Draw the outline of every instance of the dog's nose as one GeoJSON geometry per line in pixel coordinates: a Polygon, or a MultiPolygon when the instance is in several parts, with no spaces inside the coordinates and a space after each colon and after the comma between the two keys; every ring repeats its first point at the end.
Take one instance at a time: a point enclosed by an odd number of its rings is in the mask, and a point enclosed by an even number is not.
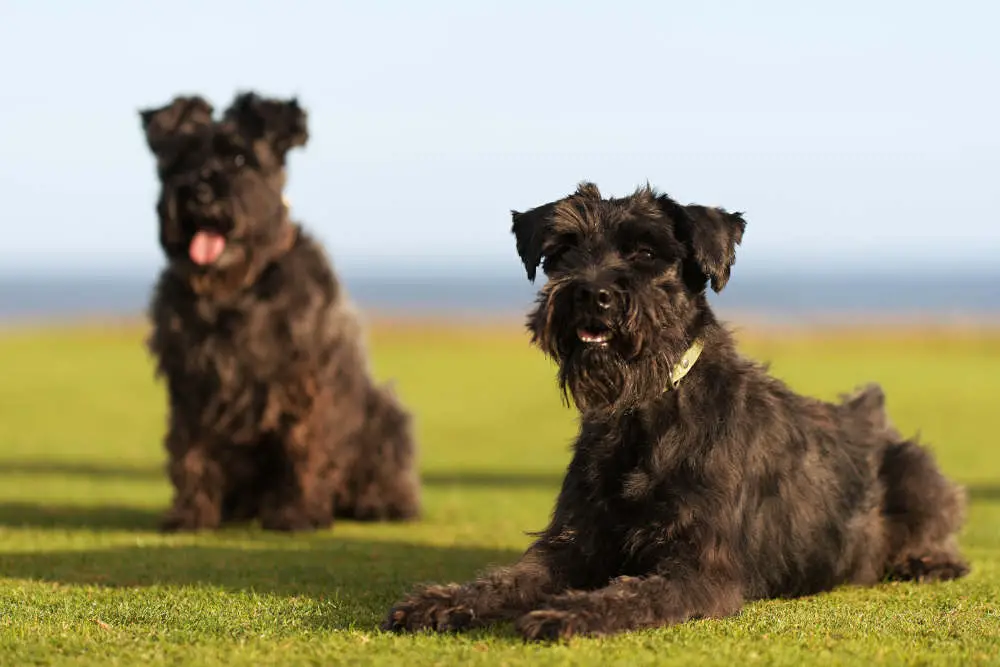
{"type": "Polygon", "coordinates": [[[602,310],[608,310],[614,305],[614,295],[610,290],[589,285],[581,285],[577,288],[576,295],[577,303],[584,304],[593,305],[602,310]]]}
{"type": "Polygon", "coordinates": [[[206,183],[202,182],[197,185],[195,189],[195,196],[200,203],[210,203],[214,197],[214,193],[211,187],[206,183]]]}

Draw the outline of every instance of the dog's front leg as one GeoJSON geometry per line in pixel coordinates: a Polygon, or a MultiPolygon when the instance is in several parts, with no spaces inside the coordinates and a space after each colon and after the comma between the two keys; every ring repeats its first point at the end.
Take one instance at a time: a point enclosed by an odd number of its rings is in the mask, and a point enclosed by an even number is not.
{"type": "Polygon", "coordinates": [[[210,454],[210,445],[201,441],[190,441],[185,434],[173,428],[167,437],[167,447],[170,457],[168,468],[169,476],[174,487],[174,496],[172,505],[160,524],[161,530],[169,532],[182,531],[193,531],[218,528],[221,522],[222,493],[224,478],[222,469],[210,454]]]}
{"type": "Polygon", "coordinates": [[[391,609],[382,625],[382,629],[396,632],[426,630],[442,632],[465,630],[499,620],[515,618],[538,605],[548,597],[566,588],[553,573],[541,548],[536,545],[528,550],[517,563],[510,567],[496,569],[471,582],[464,584],[429,585],[418,589],[391,609]]]}
{"type": "Polygon", "coordinates": [[[329,462],[326,450],[318,440],[317,430],[305,422],[299,422],[287,431],[280,446],[286,459],[284,468],[277,471],[261,504],[260,518],[262,529],[289,532],[328,528],[333,522],[333,508],[334,494],[328,470],[329,462]]]}
{"type": "Polygon", "coordinates": [[[516,623],[517,630],[526,640],[548,640],[565,639],[575,635],[605,635],[646,628],[660,627],[683,622],[695,618],[724,617],[738,612],[744,602],[740,588],[734,581],[714,580],[696,575],[676,579],[655,575],[641,578],[620,577],[606,587],[592,591],[571,591],[553,598],[541,608],[520,617],[516,623]]]}

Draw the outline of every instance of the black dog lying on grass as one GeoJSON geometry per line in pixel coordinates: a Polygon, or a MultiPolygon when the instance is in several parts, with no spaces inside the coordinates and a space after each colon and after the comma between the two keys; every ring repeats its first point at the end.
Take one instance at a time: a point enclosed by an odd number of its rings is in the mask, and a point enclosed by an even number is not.
{"type": "Polygon", "coordinates": [[[509,618],[526,639],[547,639],[606,634],[737,613],[746,600],[809,595],[843,584],[872,585],[886,579],[928,581],[958,578],[968,571],[955,540],[964,515],[964,492],[943,477],[927,450],[900,435],[886,419],[882,390],[874,384],[835,404],[798,395],[760,366],[740,356],[729,333],[715,319],[705,296],[707,283],[717,292],[726,285],[745,226],[743,216],[717,208],[681,204],[646,187],[625,198],[603,199],[596,186],[585,182],[569,197],[513,216],[513,232],[530,281],[540,264],[548,278],[527,321],[535,344],[559,363],[559,383],[581,411],[581,428],[551,522],[517,563],[465,584],[429,585],[414,592],[389,612],[384,629],[455,631],[509,618]]]}
{"type": "Polygon", "coordinates": [[[169,390],[170,420],[166,443],[175,499],[162,527],[168,530],[212,529],[231,521],[259,519],[264,528],[288,531],[327,527],[336,515],[364,520],[412,518],[419,514],[419,490],[410,418],[387,388],[377,386],[370,377],[360,324],[321,247],[289,217],[283,194],[287,152],[307,142],[306,114],[296,102],[267,99],[250,93],[238,95],[221,120],[213,119],[211,106],[200,97],[178,97],[166,106],[140,113],[148,143],[157,160],[161,189],[158,205],[160,243],[169,262],[157,285],[151,308],[153,327],[150,345],[169,390]]]}

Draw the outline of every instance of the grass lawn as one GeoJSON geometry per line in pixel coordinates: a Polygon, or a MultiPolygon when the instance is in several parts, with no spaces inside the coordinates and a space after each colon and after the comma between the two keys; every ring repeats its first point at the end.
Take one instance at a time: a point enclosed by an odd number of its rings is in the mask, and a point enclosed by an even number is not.
{"type": "Polygon", "coordinates": [[[249,528],[196,536],[161,536],[153,529],[169,498],[160,442],[165,420],[164,388],[154,382],[139,328],[117,327],[14,331],[0,334],[0,664],[264,665],[269,664],[532,664],[671,665],[1000,663],[1000,441],[1000,334],[921,332],[743,335],[743,348],[801,391],[829,398],[870,379],[887,389],[891,416],[905,432],[921,430],[948,474],[968,485],[972,501],[963,544],[974,571],[963,581],[934,585],[896,584],[861,590],[844,589],[807,599],[751,603],[739,616],[600,640],[576,639],[564,646],[524,645],[507,626],[462,636],[385,636],[375,629],[390,604],[416,581],[465,579],[488,565],[511,562],[529,542],[524,532],[545,526],[575,428],[575,415],[560,403],[550,366],[515,327],[495,329],[382,324],[371,331],[371,347],[379,377],[396,377],[398,390],[417,415],[426,515],[411,525],[369,525],[341,522],[330,531],[308,536],[271,535],[249,528]]]}

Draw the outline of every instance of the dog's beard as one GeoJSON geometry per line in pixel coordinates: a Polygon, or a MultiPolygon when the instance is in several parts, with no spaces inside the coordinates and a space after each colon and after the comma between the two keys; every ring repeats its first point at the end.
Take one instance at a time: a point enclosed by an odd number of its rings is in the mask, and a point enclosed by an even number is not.
{"type": "Polygon", "coordinates": [[[533,342],[559,365],[558,381],[565,400],[574,404],[582,414],[600,411],[620,412],[634,408],[661,395],[670,380],[672,350],[662,347],[662,331],[658,324],[631,303],[612,322],[575,312],[570,301],[562,295],[558,286],[540,293],[536,308],[529,316],[529,327],[533,335],[533,342]]]}
{"type": "Polygon", "coordinates": [[[559,358],[559,381],[564,397],[571,399],[581,413],[600,411],[620,412],[635,408],[661,395],[669,381],[669,360],[663,355],[646,349],[642,353],[626,358],[614,345],[598,346],[581,343],[559,358]]]}

